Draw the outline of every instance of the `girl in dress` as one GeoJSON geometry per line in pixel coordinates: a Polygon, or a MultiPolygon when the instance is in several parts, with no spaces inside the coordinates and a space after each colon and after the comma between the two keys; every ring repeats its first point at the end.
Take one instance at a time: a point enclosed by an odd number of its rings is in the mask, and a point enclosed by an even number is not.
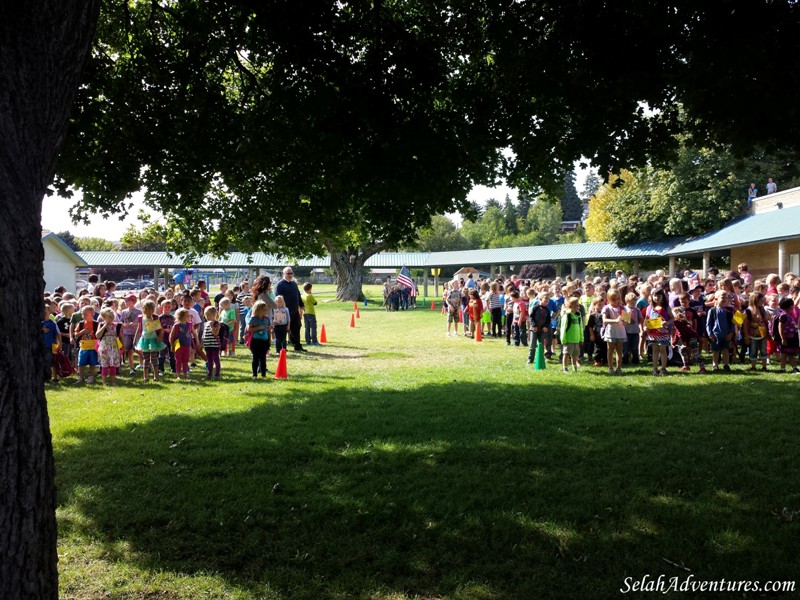
{"type": "Polygon", "coordinates": [[[667,375],[668,349],[671,343],[671,313],[669,309],[666,294],[662,289],[657,289],[650,294],[650,303],[644,310],[644,322],[646,330],[647,339],[652,350],[653,376],[667,375]],[[661,367],[659,372],[659,363],[661,367]]]}
{"type": "Polygon", "coordinates": [[[175,358],[177,379],[189,378],[189,364],[192,347],[199,348],[200,344],[195,330],[193,326],[189,321],[190,317],[190,311],[184,308],[179,308],[175,314],[176,322],[170,333],[169,339],[175,358]]]}
{"type": "Polygon", "coordinates": [[[153,377],[155,381],[159,381],[159,376],[158,357],[160,352],[165,346],[161,339],[162,335],[162,327],[159,318],[155,315],[156,307],[156,303],[149,299],[142,302],[142,308],[143,314],[137,329],[136,336],[138,340],[136,344],[136,349],[142,353],[143,367],[143,379],[145,382],[149,381],[149,373],[151,368],[153,371],[153,377]]]}
{"type": "Polygon", "coordinates": [[[97,331],[97,348],[99,359],[103,384],[114,386],[116,385],[116,375],[122,364],[121,355],[122,341],[119,334],[119,327],[116,321],[116,314],[112,308],[106,307],[101,310],[100,314],[102,321],[97,331]]]}
{"type": "Polygon", "coordinates": [[[625,329],[626,321],[622,319],[623,310],[620,301],[620,293],[615,288],[608,292],[607,298],[608,302],[601,311],[603,326],[602,338],[607,344],[609,374],[621,374],[621,368],[623,357],[623,346],[627,339],[627,334],[625,329]]]}

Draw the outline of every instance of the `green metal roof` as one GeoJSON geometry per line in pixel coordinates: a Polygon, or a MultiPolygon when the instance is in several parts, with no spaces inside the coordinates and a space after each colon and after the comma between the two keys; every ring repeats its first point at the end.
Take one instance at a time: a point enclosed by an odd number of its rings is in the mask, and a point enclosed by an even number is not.
{"type": "MultiPolygon", "coordinates": [[[[734,247],[800,237],[800,205],[749,216],[732,223],[718,231],[685,241],[681,239],[658,240],[621,247],[610,241],[584,243],[443,252],[388,252],[374,255],[364,263],[367,268],[431,267],[511,265],[647,259],[668,256],[687,256],[734,247]]],[[[279,268],[289,264],[307,268],[326,268],[330,266],[330,257],[317,257],[294,261],[264,253],[245,254],[236,252],[221,258],[208,255],[201,256],[188,264],[184,257],[163,252],[82,252],[77,254],[88,266],[114,268],[151,268],[162,267],[178,269],[190,266],[201,268],[279,268]]]]}
{"type": "Polygon", "coordinates": [[[693,238],[683,243],[675,245],[666,255],[676,256],[700,254],[707,251],[713,251],[742,246],[779,241],[787,239],[800,238],[800,206],[791,207],[747,216],[724,227],[717,231],[693,238]]]}
{"type": "Polygon", "coordinates": [[[558,262],[646,259],[662,256],[675,244],[675,240],[662,240],[628,246],[622,248],[611,242],[597,242],[478,250],[430,253],[426,266],[501,265],[515,265],[558,262]]]}

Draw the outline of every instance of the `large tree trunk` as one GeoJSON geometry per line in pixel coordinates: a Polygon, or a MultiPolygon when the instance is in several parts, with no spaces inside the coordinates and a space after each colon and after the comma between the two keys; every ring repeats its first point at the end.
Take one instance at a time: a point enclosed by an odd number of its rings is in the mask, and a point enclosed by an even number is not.
{"type": "Polygon", "coordinates": [[[336,301],[361,301],[365,298],[362,290],[363,280],[363,270],[366,260],[384,248],[385,244],[381,242],[377,242],[362,249],[353,247],[345,249],[337,248],[334,243],[328,240],[323,240],[323,244],[331,255],[331,267],[336,278],[337,286],[336,301]]]}
{"type": "Polygon", "coordinates": [[[45,190],[52,181],[56,156],[64,137],[68,117],[98,18],[99,0],[27,0],[23,2],[0,2],[0,229],[0,286],[4,295],[0,307],[0,499],[0,596],[3,600],[57,598],[58,586],[55,509],[56,501],[52,445],[43,386],[43,349],[41,323],[43,308],[43,251],[41,243],[41,206],[45,190]]]}

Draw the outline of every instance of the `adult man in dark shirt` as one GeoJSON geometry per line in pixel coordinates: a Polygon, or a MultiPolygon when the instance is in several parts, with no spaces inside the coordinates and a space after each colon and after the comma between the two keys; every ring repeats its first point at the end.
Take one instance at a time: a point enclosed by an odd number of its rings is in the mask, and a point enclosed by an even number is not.
{"type": "Polygon", "coordinates": [[[275,291],[276,296],[282,296],[286,307],[289,311],[290,315],[290,320],[289,337],[295,351],[302,352],[308,352],[302,346],[300,340],[300,332],[302,321],[301,310],[304,306],[299,289],[293,278],[293,271],[291,267],[287,267],[283,269],[283,278],[276,284],[275,291]]]}

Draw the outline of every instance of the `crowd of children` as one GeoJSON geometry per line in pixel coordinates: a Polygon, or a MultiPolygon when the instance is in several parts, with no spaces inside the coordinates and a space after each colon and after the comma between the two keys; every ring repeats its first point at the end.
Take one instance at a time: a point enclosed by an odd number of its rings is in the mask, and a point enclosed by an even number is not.
{"type": "Polygon", "coordinates": [[[560,360],[563,370],[578,370],[583,359],[608,370],[609,374],[620,375],[624,366],[651,362],[653,376],[667,375],[668,364],[679,366],[681,371],[689,372],[694,364],[702,374],[706,372],[706,361],[710,353],[711,371],[730,371],[734,361],[749,365],[749,371],[768,371],[767,365],[778,365],[778,372],[797,372],[800,280],[791,272],[782,279],[776,273],[758,281],[753,279],[745,263],[723,277],[714,269],[705,280],[689,270],[680,277],[669,278],[662,270],[642,279],[617,271],[616,277],[555,280],[521,281],[514,276],[509,280],[479,281],[456,279],[446,284],[442,299],[447,322],[446,336],[458,335],[459,323],[463,323],[464,336],[474,337],[479,330],[482,337],[505,338],[506,344],[529,348],[527,363],[533,363],[540,342],[547,359],[555,357],[556,345],[560,343],[560,360]]]}
{"type": "MultiPolygon", "coordinates": [[[[57,382],[77,371],[76,384],[92,384],[99,373],[104,384],[114,386],[123,368],[130,369],[130,376],[141,375],[143,381],[160,380],[168,369],[178,379],[187,379],[192,368],[199,368],[198,357],[205,362],[204,374],[210,379],[220,378],[222,369],[221,357],[235,357],[237,345],[246,345],[252,354],[252,378],[267,377],[266,361],[273,339],[277,352],[285,348],[290,316],[281,296],[272,295],[268,277],[266,289],[276,308],[269,309],[267,303],[251,296],[247,280],[229,290],[225,283],[213,299],[208,295],[206,281],[199,281],[195,289],[178,291],[169,288],[160,293],[151,288],[119,298],[115,296],[115,282],[96,283],[74,295],[62,287],[45,294],[42,327],[44,342],[45,380],[57,382]]],[[[316,345],[316,320],[304,314],[307,344],[316,345]]],[[[317,303],[312,293],[312,284],[305,283],[304,304],[312,310],[317,303]]]]}

